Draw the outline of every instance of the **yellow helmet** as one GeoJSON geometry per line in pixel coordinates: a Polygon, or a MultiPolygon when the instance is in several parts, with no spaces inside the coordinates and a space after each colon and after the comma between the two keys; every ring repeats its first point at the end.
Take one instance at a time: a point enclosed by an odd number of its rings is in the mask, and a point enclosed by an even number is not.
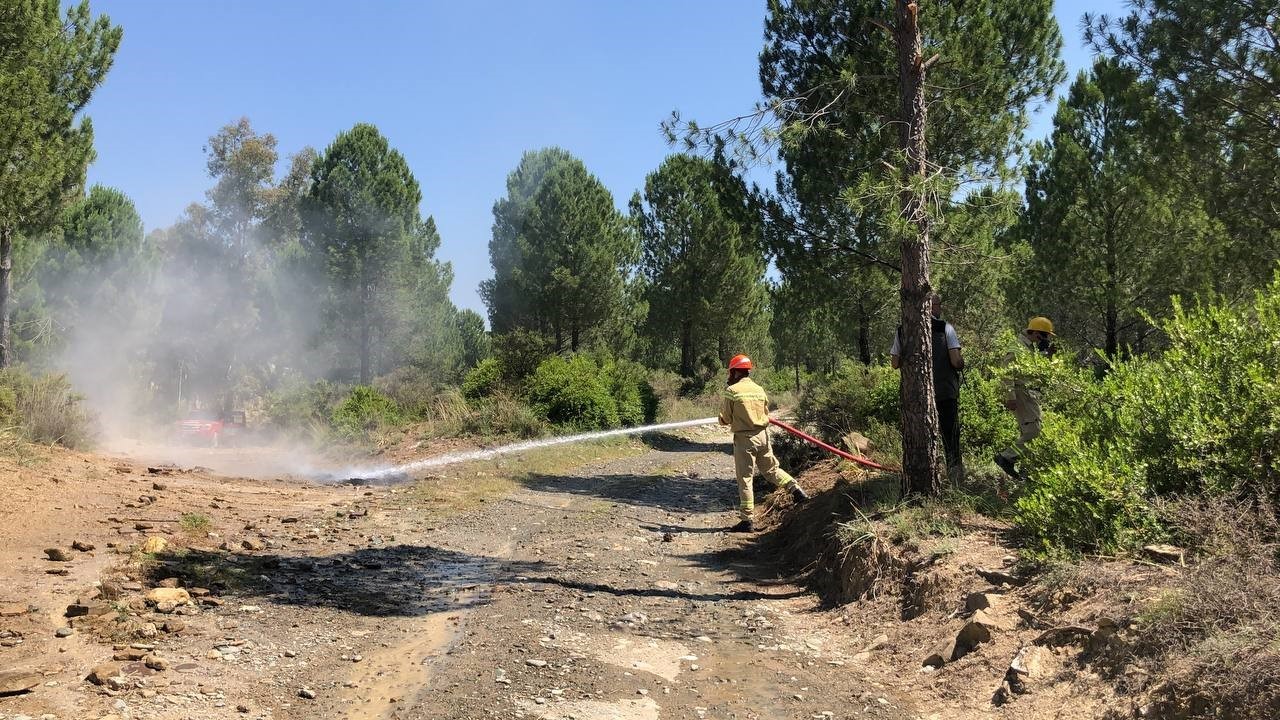
{"type": "Polygon", "coordinates": [[[1026,330],[1033,331],[1044,332],[1051,336],[1055,335],[1052,321],[1045,317],[1039,316],[1030,318],[1026,330]]]}

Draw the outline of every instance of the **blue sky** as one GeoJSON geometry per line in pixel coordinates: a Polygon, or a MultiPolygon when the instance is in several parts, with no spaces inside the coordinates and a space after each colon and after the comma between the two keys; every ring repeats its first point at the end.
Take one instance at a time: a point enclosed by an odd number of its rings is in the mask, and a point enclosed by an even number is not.
{"type": "MultiPolygon", "coordinates": [[[[710,122],[738,115],[759,98],[757,56],[762,44],[763,0],[651,0],[644,2],[585,0],[354,3],[329,0],[219,0],[90,0],[95,13],[104,12],[126,31],[114,67],[88,109],[94,123],[98,158],[89,173],[89,181],[119,187],[134,199],[148,229],[169,225],[209,187],[202,145],[220,127],[246,115],[258,131],[275,133],[283,156],[309,145],[323,150],[338,132],[360,122],[374,122],[405,157],[423,188],[423,213],[435,216],[443,241],[438,256],[455,266],[454,303],[485,313],[476,286],[491,273],[487,252],[493,202],[505,191],[505,178],[525,150],[558,144],[578,156],[611,189],[620,207],[670,150],[659,132],[659,123],[677,108],[686,117],[710,122]]],[[[1091,61],[1078,26],[1083,12],[1121,13],[1123,0],[1066,0],[1055,7],[1066,40],[1065,56],[1071,75],[1091,61]]],[[[1050,108],[1038,116],[1032,136],[1048,133],[1050,108]]]]}

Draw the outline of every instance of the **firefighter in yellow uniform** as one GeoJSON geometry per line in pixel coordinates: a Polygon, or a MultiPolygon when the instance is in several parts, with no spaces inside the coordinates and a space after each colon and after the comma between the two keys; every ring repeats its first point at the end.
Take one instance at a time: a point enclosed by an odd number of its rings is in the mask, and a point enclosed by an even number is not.
{"type": "Polygon", "coordinates": [[[754,532],[753,513],[754,509],[753,478],[757,467],[765,478],[780,488],[789,488],[796,502],[808,501],[809,497],[790,475],[781,469],[778,461],[772,450],[767,430],[769,421],[767,396],[765,390],[748,377],[753,366],[749,357],[740,354],[732,358],[729,364],[728,385],[725,390],[719,420],[720,424],[729,426],[732,432],[735,468],[740,500],[740,522],[731,528],[732,532],[754,532]]]}
{"type": "MultiPolygon", "coordinates": [[[[1038,389],[1027,386],[1023,380],[1014,378],[1009,381],[1005,403],[1007,408],[1014,413],[1018,423],[1019,436],[1014,445],[1001,451],[994,459],[997,465],[1014,480],[1025,481],[1025,477],[1016,469],[1016,464],[1028,444],[1041,434],[1042,421],[1038,389]]],[[[1051,357],[1056,349],[1052,342],[1054,335],[1052,322],[1044,317],[1033,317],[1028,322],[1028,326],[1019,337],[1019,348],[1005,358],[1005,365],[1013,364],[1019,352],[1038,352],[1051,357]]],[[[1003,482],[1001,482],[1001,494],[1003,494],[1003,482]]]]}

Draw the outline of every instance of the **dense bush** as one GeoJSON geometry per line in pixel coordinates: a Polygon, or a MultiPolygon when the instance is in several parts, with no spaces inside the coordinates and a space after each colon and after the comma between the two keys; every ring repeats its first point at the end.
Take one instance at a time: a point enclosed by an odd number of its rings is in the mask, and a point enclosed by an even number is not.
{"type": "Polygon", "coordinates": [[[799,421],[816,426],[827,441],[837,443],[844,434],[854,430],[864,433],[879,445],[892,444],[899,422],[899,372],[886,366],[865,366],[846,361],[821,382],[815,382],[803,396],[797,410],[799,421]]]}
{"type": "Polygon", "coordinates": [[[584,429],[611,428],[620,424],[617,402],[611,393],[607,378],[593,359],[586,355],[577,355],[568,359],[558,356],[553,356],[542,362],[528,381],[526,397],[535,408],[552,423],[584,429]]]}
{"type": "Polygon", "coordinates": [[[551,423],[582,429],[598,429],[638,425],[655,418],[658,410],[658,399],[647,379],[647,371],[638,364],[614,359],[605,354],[577,354],[569,358],[553,356],[543,361],[525,384],[525,399],[551,423]]]}
{"type": "Polygon", "coordinates": [[[267,427],[276,432],[292,435],[297,435],[329,426],[332,410],[345,394],[342,387],[324,380],[311,383],[295,383],[267,395],[263,404],[264,420],[267,427]]]}
{"type": "Polygon", "coordinates": [[[15,428],[22,438],[33,443],[58,444],[73,448],[85,447],[91,440],[90,417],[82,402],[82,397],[75,393],[65,375],[50,374],[34,375],[16,367],[0,371],[0,426],[15,428]]]}
{"type": "Polygon", "coordinates": [[[376,379],[374,386],[378,391],[392,400],[406,419],[422,420],[426,419],[433,401],[439,394],[441,384],[432,371],[413,366],[404,366],[376,379]]]}
{"type": "Polygon", "coordinates": [[[1031,482],[1017,504],[1017,523],[1042,548],[1063,547],[1096,550],[1115,549],[1158,532],[1147,503],[1157,495],[1237,495],[1277,499],[1280,495],[1280,383],[1275,372],[1280,363],[1280,285],[1280,280],[1248,306],[1202,305],[1187,311],[1175,302],[1173,317],[1159,326],[1168,337],[1169,348],[1158,358],[1139,357],[1116,363],[1104,379],[1095,382],[1078,372],[1073,374],[1033,359],[1014,371],[1036,374],[1045,392],[1059,396],[1062,407],[1027,453],[1026,466],[1031,482]]]}
{"type": "Polygon", "coordinates": [[[554,352],[548,340],[539,333],[522,329],[517,329],[500,335],[495,335],[492,341],[494,358],[498,361],[504,382],[512,386],[517,386],[533,374],[543,361],[552,356],[554,352]]]}
{"type": "Polygon", "coordinates": [[[461,390],[464,397],[474,400],[491,396],[499,389],[503,375],[502,365],[497,358],[488,358],[481,361],[465,375],[462,383],[461,390]]]}
{"type": "Polygon", "coordinates": [[[397,424],[401,419],[401,411],[393,400],[372,387],[366,386],[355,386],[350,392],[334,409],[331,416],[332,426],[339,434],[351,438],[356,438],[372,430],[397,424]]]}

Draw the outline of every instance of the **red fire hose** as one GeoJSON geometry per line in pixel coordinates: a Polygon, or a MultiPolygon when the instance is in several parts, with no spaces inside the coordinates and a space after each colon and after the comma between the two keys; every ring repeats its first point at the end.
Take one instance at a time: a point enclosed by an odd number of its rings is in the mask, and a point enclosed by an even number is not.
{"type": "Polygon", "coordinates": [[[876,463],[864,457],[852,454],[828,444],[794,427],[775,419],[770,418],[769,422],[787,432],[811,443],[849,461],[868,467],[894,473],[901,471],[876,463]]]}

